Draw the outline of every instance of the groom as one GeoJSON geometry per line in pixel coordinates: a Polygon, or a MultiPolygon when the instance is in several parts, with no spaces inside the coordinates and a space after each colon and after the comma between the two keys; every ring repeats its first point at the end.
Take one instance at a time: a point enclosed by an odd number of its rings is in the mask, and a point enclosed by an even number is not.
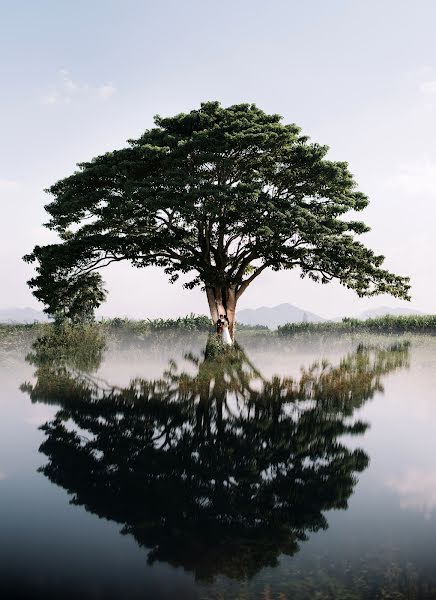
{"type": "Polygon", "coordinates": [[[216,332],[218,336],[221,336],[225,321],[225,316],[220,314],[218,319],[216,323],[216,332]]]}

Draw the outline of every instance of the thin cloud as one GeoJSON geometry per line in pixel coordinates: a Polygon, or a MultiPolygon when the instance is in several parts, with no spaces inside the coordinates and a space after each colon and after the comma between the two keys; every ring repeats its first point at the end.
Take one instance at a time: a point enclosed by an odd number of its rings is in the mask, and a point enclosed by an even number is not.
{"type": "Polygon", "coordinates": [[[0,472],[0,481],[4,480],[8,477],[7,476],[4,472],[0,472]]]}
{"type": "Polygon", "coordinates": [[[110,82],[95,86],[85,83],[81,83],[73,79],[70,73],[66,68],[59,71],[59,81],[57,85],[53,87],[50,91],[41,97],[41,103],[47,106],[51,106],[63,104],[70,104],[75,101],[82,100],[94,100],[106,101],[116,93],[116,87],[110,82]]]}

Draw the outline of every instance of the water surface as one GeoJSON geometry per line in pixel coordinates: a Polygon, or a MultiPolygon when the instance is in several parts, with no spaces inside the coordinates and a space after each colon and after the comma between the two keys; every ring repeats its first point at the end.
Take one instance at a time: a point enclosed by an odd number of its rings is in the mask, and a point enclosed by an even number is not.
{"type": "Polygon", "coordinates": [[[268,335],[240,336],[240,347],[223,358],[203,334],[165,334],[142,337],[112,336],[105,345],[48,354],[30,346],[30,339],[0,352],[0,591],[25,597],[144,598],[168,599],[293,598],[436,598],[436,436],[436,340],[430,337],[301,337],[284,340],[268,335]]]}

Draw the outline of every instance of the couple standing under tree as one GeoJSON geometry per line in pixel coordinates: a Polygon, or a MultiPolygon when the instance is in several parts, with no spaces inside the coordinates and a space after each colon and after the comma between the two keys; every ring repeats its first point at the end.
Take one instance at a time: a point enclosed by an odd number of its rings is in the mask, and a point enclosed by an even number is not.
{"type": "Polygon", "coordinates": [[[216,325],[217,336],[220,337],[225,345],[232,345],[232,341],[229,330],[229,320],[227,316],[220,314],[218,319],[216,325]]]}

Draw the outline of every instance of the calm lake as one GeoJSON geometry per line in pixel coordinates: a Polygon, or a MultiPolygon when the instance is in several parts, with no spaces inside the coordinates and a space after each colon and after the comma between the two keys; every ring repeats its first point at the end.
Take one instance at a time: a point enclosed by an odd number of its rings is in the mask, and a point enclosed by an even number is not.
{"type": "Polygon", "coordinates": [[[114,335],[81,351],[47,353],[33,346],[31,337],[0,346],[0,593],[2,598],[137,598],[190,600],[271,599],[436,598],[436,338],[413,336],[278,337],[241,332],[238,348],[223,358],[204,334],[114,335]]]}

